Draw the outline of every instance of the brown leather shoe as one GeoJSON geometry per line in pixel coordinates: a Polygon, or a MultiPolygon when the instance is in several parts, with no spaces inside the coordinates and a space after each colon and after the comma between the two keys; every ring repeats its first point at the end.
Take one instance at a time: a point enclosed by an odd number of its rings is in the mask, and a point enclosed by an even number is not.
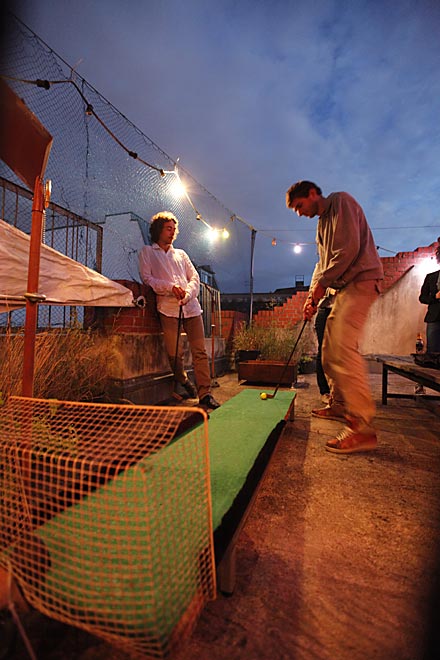
{"type": "Polygon", "coordinates": [[[195,386],[191,381],[190,379],[187,379],[182,385],[188,396],[190,398],[196,399],[198,396],[197,390],[195,386]]]}
{"type": "Polygon", "coordinates": [[[377,438],[376,433],[372,430],[366,433],[362,433],[347,425],[334,439],[329,440],[326,444],[326,450],[335,453],[344,454],[362,452],[375,450],[377,447],[377,438]]]}
{"type": "Polygon", "coordinates": [[[339,405],[335,404],[330,404],[323,408],[317,409],[313,409],[311,413],[313,416],[321,419],[338,421],[345,422],[347,421],[344,411],[343,407],[339,405]]]}
{"type": "Polygon", "coordinates": [[[214,410],[220,407],[221,404],[217,401],[215,399],[212,395],[213,394],[207,394],[199,400],[199,404],[202,408],[210,410],[214,410]]]}

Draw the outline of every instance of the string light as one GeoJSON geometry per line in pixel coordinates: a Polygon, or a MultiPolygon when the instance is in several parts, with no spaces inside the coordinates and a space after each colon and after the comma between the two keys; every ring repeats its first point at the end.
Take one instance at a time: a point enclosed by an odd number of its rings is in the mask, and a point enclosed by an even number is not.
{"type": "MultiPolygon", "coordinates": [[[[175,162],[174,170],[168,171],[151,164],[140,157],[137,152],[131,150],[124,144],[117,137],[96,112],[93,106],[88,100],[78,85],[73,78],[75,72],[75,68],[82,61],[80,60],[71,70],[71,77],[68,79],[47,81],[39,79],[35,80],[28,80],[0,74],[0,78],[4,79],[38,86],[50,91],[51,85],[60,84],[71,84],[83,101],[85,106],[85,114],[89,117],[93,116],[110,136],[129,156],[156,171],[163,177],[170,174],[176,176],[176,180],[170,186],[173,193],[177,198],[186,197],[196,215],[196,219],[204,223],[207,227],[211,229],[210,225],[203,218],[196,208],[183,183],[180,178],[177,167],[178,159],[175,162]]],[[[230,215],[231,224],[236,220],[247,227],[252,231],[256,232],[256,230],[242,218],[238,216],[225,207],[216,197],[200,184],[198,184],[207,194],[224,208],[230,215]]],[[[229,238],[229,232],[225,227],[221,232],[224,239],[229,238]]],[[[155,146],[153,142],[150,140],[151,144],[155,146]]]]}
{"type": "MultiPolygon", "coordinates": [[[[178,197],[186,197],[196,214],[196,220],[203,223],[208,230],[207,235],[210,241],[214,243],[220,235],[224,239],[229,238],[230,234],[227,228],[220,229],[212,226],[203,218],[196,208],[186,188],[179,175],[178,167],[179,157],[175,163],[174,169],[170,171],[164,171],[164,175],[174,175],[175,179],[170,185],[172,192],[178,197]]],[[[230,217],[231,224],[236,217],[233,213],[230,217]]]]}
{"type": "Polygon", "coordinates": [[[214,227],[209,226],[206,222],[205,224],[206,224],[208,228],[207,235],[210,241],[214,242],[220,237],[224,239],[226,239],[230,237],[229,231],[225,228],[221,229],[214,227]]]}
{"type": "MultiPolygon", "coordinates": [[[[177,198],[187,197],[189,200],[189,196],[186,187],[181,179],[179,174],[178,167],[179,158],[177,158],[173,170],[164,170],[164,175],[172,175],[174,178],[170,185],[170,189],[174,196],[177,198]]],[[[201,215],[196,212],[197,216],[201,215]]],[[[201,219],[198,216],[197,219],[201,219]]]]}
{"type": "Polygon", "coordinates": [[[173,195],[178,199],[184,197],[186,192],[186,189],[183,183],[180,179],[181,178],[175,178],[170,184],[170,189],[173,195]]]}
{"type": "MultiPolygon", "coordinates": [[[[85,106],[85,111],[86,116],[93,116],[110,136],[129,156],[145,165],[151,169],[157,171],[162,178],[167,174],[174,174],[179,182],[172,186],[174,195],[181,197],[185,195],[196,214],[196,219],[202,221],[207,227],[211,227],[202,217],[195,207],[179,176],[177,169],[177,160],[175,164],[175,169],[171,171],[166,171],[146,161],[139,156],[137,152],[129,149],[126,145],[122,143],[96,112],[93,106],[88,100],[74,79],[75,69],[81,61],[71,68],[71,75],[69,79],[55,80],[50,81],[41,79],[31,80],[0,74],[0,78],[7,80],[24,83],[37,86],[46,90],[50,90],[52,85],[67,84],[72,85],[83,101],[85,106]]],[[[236,220],[254,232],[267,233],[274,230],[262,229],[257,229],[248,223],[241,217],[233,213],[202,185],[198,183],[207,194],[224,208],[230,215],[231,224],[236,220]]],[[[435,228],[439,225],[418,225],[416,226],[374,227],[371,231],[406,229],[414,229],[435,228]]],[[[306,245],[315,245],[315,243],[289,243],[294,245],[294,251],[297,253],[301,252],[301,246],[306,245]]],[[[315,229],[302,228],[301,232],[315,232],[315,229]]],[[[222,234],[224,238],[229,237],[229,232],[224,228],[222,234]]],[[[295,229],[279,229],[278,232],[285,232],[296,231],[295,229]]],[[[272,238],[272,246],[277,246],[277,238],[272,238]]],[[[377,248],[390,252],[392,251],[377,245],[377,248]]],[[[148,138],[152,145],[157,146],[148,138]]]]}
{"type": "Polygon", "coordinates": [[[316,242],[294,242],[288,241],[281,239],[282,240],[273,237],[271,241],[271,246],[275,247],[279,244],[285,244],[293,246],[293,252],[296,254],[300,254],[303,250],[303,246],[313,245],[316,249],[316,242]]]}

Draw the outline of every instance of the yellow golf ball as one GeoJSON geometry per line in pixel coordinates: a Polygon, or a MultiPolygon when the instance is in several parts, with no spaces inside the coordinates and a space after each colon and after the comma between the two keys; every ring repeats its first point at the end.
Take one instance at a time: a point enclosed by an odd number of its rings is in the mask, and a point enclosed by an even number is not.
{"type": "Polygon", "coordinates": [[[266,400],[267,398],[267,393],[263,392],[260,394],[260,398],[263,400],[266,400]]]}

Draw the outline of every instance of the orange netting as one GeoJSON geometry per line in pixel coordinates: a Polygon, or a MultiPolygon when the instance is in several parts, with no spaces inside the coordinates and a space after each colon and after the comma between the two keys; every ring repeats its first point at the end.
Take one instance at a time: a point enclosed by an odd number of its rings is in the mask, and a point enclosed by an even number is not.
{"type": "Polygon", "coordinates": [[[0,512],[0,564],[7,568],[18,581],[28,601],[44,614],[86,630],[124,648],[129,654],[155,658],[167,656],[192,630],[205,603],[215,595],[215,574],[212,533],[208,454],[207,416],[198,409],[186,408],[97,404],[11,397],[0,410],[0,489],[2,501],[0,512]]]}

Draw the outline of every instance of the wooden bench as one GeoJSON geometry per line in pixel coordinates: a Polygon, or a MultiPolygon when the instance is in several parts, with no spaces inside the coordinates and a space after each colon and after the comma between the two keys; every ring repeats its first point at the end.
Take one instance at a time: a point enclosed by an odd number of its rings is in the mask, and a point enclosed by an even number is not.
{"type": "Polygon", "coordinates": [[[382,404],[387,405],[388,398],[414,399],[415,397],[423,399],[439,400],[440,396],[427,394],[415,394],[388,392],[388,376],[389,372],[394,373],[402,377],[435,391],[440,392],[440,370],[416,365],[410,357],[402,356],[379,356],[374,358],[382,364],[382,404]]]}

